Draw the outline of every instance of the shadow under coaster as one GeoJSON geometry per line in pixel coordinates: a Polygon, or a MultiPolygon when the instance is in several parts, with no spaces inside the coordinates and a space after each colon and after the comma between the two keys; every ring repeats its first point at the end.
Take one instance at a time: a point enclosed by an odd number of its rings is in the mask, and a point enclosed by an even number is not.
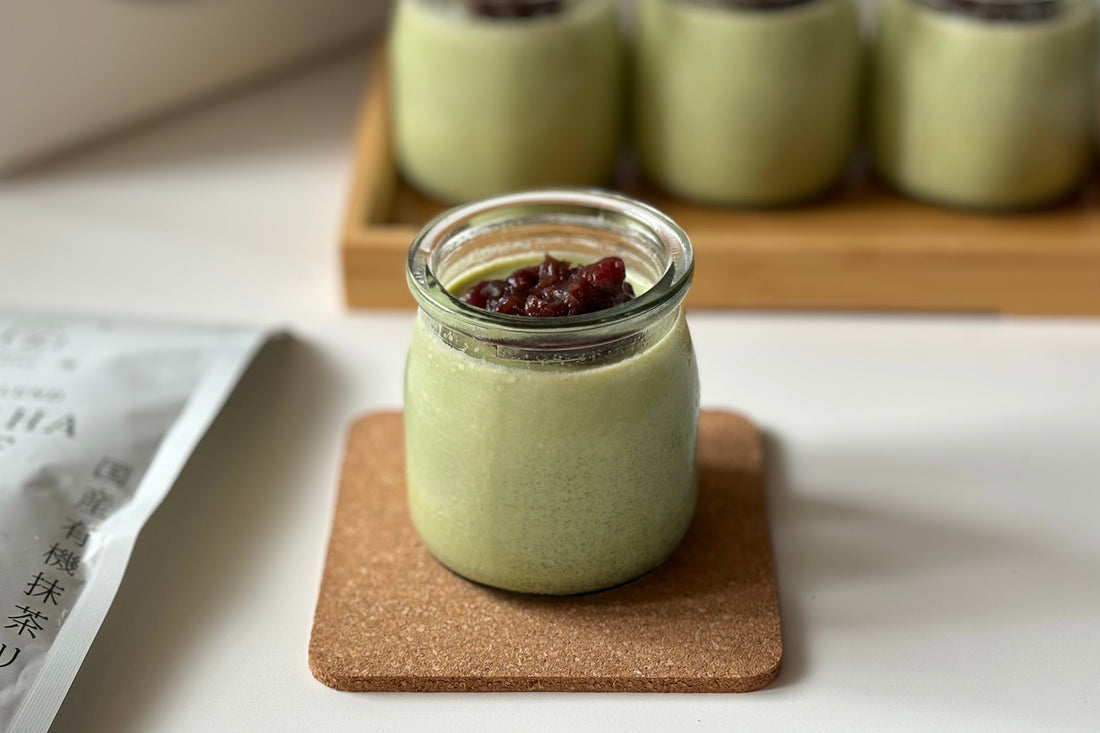
{"type": "Polygon", "coordinates": [[[698,452],[699,494],[695,518],[680,547],[663,566],[635,581],[608,591],[569,597],[519,595],[474,584],[449,572],[430,555],[409,521],[405,496],[401,413],[376,413],[360,418],[351,429],[328,554],[309,647],[309,665],[316,679],[334,688],[353,691],[585,691],[746,692],[766,686],[778,673],[782,650],[776,581],[765,504],[761,439],[750,421],[732,413],[705,411],[701,414],[698,452]]]}

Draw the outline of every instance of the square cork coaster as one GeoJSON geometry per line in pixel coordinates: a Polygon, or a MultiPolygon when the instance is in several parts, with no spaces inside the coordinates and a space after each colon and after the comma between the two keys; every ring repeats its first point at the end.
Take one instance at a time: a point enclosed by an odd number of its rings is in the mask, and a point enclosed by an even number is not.
{"type": "Polygon", "coordinates": [[[368,414],[351,428],[328,555],[309,647],[309,665],[315,677],[330,687],[352,691],[600,691],[743,692],[761,688],[776,678],[782,653],[777,591],[763,489],[762,445],[750,421],[729,412],[703,412],[699,437],[699,494],[695,518],[680,547],[663,566],[635,581],[608,591],[573,597],[522,596],[477,585],[450,573],[431,556],[409,522],[405,497],[402,417],[399,413],[368,414]]]}

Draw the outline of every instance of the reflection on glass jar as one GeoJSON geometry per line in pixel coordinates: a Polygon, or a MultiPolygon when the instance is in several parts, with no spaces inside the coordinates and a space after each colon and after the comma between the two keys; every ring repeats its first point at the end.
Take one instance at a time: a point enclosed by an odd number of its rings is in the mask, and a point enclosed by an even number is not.
{"type": "Polygon", "coordinates": [[[1094,0],[884,0],[879,10],[879,28],[872,60],[871,151],[876,170],[886,181],[912,196],[957,206],[996,209],[1023,209],[1048,204],[1071,193],[1085,179],[1093,161],[1097,15],[1094,0]]]}
{"type": "Polygon", "coordinates": [[[619,145],[622,111],[622,51],[615,0],[398,0],[393,24],[390,56],[394,147],[397,163],[408,181],[425,193],[440,200],[458,202],[524,188],[551,185],[601,185],[610,182],[619,145]]]}
{"type": "Polygon", "coordinates": [[[692,249],[682,230],[658,211],[625,197],[597,192],[564,190],[513,194],[450,210],[425,227],[410,249],[408,279],[419,306],[407,362],[405,400],[408,499],[412,520],[429,550],[447,567],[469,579],[516,592],[567,594],[598,590],[626,582],[656,567],[673,551],[690,523],[695,503],[695,457],[699,395],[697,368],[681,305],[693,271],[692,249]],[[484,311],[461,302],[455,294],[462,285],[541,260],[548,253],[577,264],[617,255],[624,260],[637,297],[613,308],[577,316],[537,318],[484,311]]]}
{"type": "Polygon", "coordinates": [[[843,175],[855,133],[861,52],[857,12],[852,0],[641,0],[639,10],[635,89],[635,116],[638,151],[643,170],[650,179],[673,194],[704,202],[762,206],[794,203],[824,192],[843,175]]]}

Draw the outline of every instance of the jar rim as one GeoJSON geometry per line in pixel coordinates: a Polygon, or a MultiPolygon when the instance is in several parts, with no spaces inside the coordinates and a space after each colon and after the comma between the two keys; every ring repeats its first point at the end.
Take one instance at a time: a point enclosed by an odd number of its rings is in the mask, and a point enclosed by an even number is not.
{"type": "Polygon", "coordinates": [[[422,309],[437,313],[445,313],[471,326],[518,333],[571,334],[650,317],[654,311],[673,308],[682,301],[693,276],[694,264],[693,250],[688,236],[671,218],[654,207],[624,195],[599,189],[542,189],[504,194],[457,206],[444,211],[425,225],[414,239],[408,251],[407,278],[410,290],[422,309]],[[590,208],[602,214],[616,214],[638,225],[666,247],[668,254],[664,272],[640,295],[620,305],[586,314],[560,317],[534,317],[496,313],[465,304],[439,281],[432,270],[431,257],[434,248],[461,230],[463,223],[497,210],[525,206],[572,206],[590,208]]]}

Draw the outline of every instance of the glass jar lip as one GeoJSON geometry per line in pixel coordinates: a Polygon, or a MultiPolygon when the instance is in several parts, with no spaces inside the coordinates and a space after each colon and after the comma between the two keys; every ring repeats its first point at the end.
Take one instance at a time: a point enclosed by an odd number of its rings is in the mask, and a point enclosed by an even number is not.
{"type": "Polygon", "coordinates": [[[686,233],[667,215],[650,205],[621,194],[600,189],[554,188],[508,193],[453,207],[441,213],[425,225],[414,239],[409,249],[407,261],[407,279],[411,291],[421,308],[444,312],[471,324],[507,332],[575,333],[648,316],[663,306],[671,308],[681,303],[692,278],[694,267],[693,249],[686,233]],[[648,289],[635,298],[612,308],[574,316],[538,318],[492,312],[463,303],[437,279],[431,269],[430,258],[435,246],[446,239],[462,222],[498,209],[520,206],[556,206],[587,207],[621,215],[640,224],[667,247],[669,255],[665,270],[648,289]]]}

